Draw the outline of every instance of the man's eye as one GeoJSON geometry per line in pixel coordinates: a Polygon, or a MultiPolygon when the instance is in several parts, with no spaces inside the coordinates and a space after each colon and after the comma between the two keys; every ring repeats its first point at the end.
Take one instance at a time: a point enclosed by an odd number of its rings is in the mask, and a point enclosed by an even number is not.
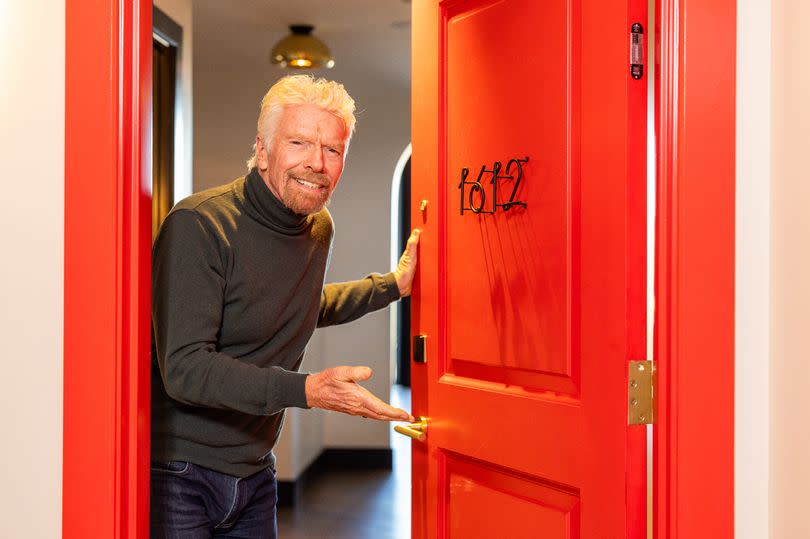
{"type": "Polygon", "coordinates": [[[340,153],[337,149],[333,148],[327,148],[328,152],[329,152],[335,155],[340,155],[340,153]]]}
{"type": "Polygon", "coordinates": [[[299,145],[303,144],[303,142],[298,140],[291,140],[290,143],[294,145],[299,145]]]}

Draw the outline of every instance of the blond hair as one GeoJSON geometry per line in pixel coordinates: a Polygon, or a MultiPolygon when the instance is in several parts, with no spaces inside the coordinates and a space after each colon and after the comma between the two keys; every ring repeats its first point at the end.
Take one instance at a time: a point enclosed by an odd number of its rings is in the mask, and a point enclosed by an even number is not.
{"type": "MultiPolygon", "coordinates": [[[[257,123],[257,132],[266,148],[271,140],[281,113],[286,105],[311,104],[319,106],[341,119],[346,127],[346,143],[347,147],[354,131],[356,120],[354,115],[355,103],[342,84],[321,78],[316,79],[310,75],[290,75],[282,78],[271,87],[262,99],[259,117],[257,123]]],[[[256,165],[256,145],[254,142],[252,155],[247,162],[248,170],[252,170],[256,165]]]]}

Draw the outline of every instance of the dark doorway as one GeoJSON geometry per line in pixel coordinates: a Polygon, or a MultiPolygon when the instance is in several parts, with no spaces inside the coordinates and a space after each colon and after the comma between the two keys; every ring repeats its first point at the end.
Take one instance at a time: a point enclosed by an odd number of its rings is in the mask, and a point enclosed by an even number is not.
{"type": "MultiPolygon", "coordinates": [[[[411,352],[410,331],[411,301],[410,297],[406,297],[397,303],[398,314],[397,331],[397,372],[396,383],[410,388],[410,356],[411,352]]],[[[410,216],[411,200],[411,159],[408,158],[402,173],[399,189],[399,221],[398,226],[399,236],[398,252],[403,252],[411,230],[411,220],[410,216]]]]}
{"type": "Polygon", "coordinates": [[[182,39],[182,28],[156,7],[153,7],[153,96],[152,119],[152,236],[153,242],[161,223],[172,207],[174,202],[175,108],[177,80],[177,62],[182,39]]]}

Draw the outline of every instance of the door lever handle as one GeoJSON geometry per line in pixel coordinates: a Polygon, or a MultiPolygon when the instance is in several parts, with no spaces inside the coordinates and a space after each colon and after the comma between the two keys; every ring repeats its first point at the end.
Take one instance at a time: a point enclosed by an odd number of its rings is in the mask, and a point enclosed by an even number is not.
{"type": "Polygon", "coordinates": [[[421,442],[425,441],[427,428],[427,418],[420,416],[417,422],[408,424],[407,426],[397,425],[393,429],[399,433],[421,442]]]}

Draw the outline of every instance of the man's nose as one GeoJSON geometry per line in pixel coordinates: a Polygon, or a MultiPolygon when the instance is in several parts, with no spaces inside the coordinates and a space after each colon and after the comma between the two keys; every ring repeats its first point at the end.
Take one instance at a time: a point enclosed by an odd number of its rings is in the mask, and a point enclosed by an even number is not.
{"type": "Polygon", "coordinates": [[[323,155],[323,149],[318,145],[313,145],[313,146],[307,157],[306,167],[311,169],[313,172],[317,172],[319,173],[323,171],[324,162],[323,155]]]}

